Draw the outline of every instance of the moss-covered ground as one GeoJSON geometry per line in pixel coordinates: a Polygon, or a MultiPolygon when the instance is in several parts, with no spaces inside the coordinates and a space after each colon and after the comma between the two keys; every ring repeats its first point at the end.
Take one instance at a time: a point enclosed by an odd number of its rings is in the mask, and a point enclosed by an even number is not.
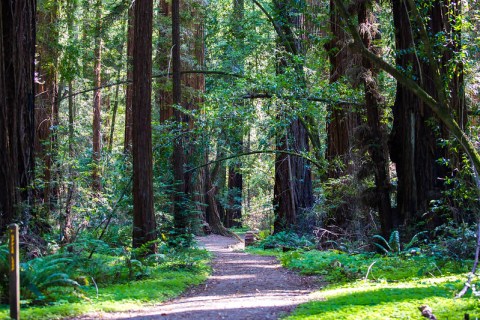
{"type": "Polygon", "coordinates": [[[317,293],[317,300],[299,306],[287,319],[423,319],[418,307],[428,305],[438,319],[463,319],[466,313],[473,319],[480,318],[480,300],[470,291],[462,299],[455,299],[455,295],[461,290],[468,276],[468,271],[473,261],[452,261],[421,254],[415,255],[395,255],[387,256],[370,253],[349,254],[334,250],[326,251],[299,251],[283,252],[272,250],[251,249],[250,252],[258,254],[276,255],[285,267],[310,275],[320,275],[328,284],[317,293]]]}
{"type": "MultiPolygon", "coordinates": [[[[151,267],[148,276],[138,280],[119,283],[112,283],[104,285],[98,285],[98,292],[92,281],[87,285],[79,289],[65,288],[57,288],[56,300],[46,305],[36,306],[28,301],[21,301],[21,319],[60,319],[96,311],[114,312],[138,309],[144,306],[163,302],[179,295],[186,290],[189,286],[196,285],[204,281],[208,275],[210,270],[208,263],[211,257],[205,250],[191,249],[190,254],[195,256],[195,263],[191,265],[179,265],[175,263],[167,262],[151,267]],[[64,298],[61,297],[63,290],[64,298]]],[[[9,308],[6,304],[0,307],[0,319],[9,319],[9,308]]]]}

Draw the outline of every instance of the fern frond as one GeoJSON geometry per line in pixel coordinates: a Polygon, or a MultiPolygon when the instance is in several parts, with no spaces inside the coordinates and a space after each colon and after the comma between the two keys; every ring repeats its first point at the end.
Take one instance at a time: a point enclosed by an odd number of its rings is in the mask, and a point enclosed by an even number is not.
{"type": "Polygon", "coordinates": [[[414,235],[410,241],[406,246],[405,244],[404,250],[406,250],[413,246],[418,241],[418,237],[423,234],[427,233],[427,231],[424,231],[420,232],[414,235]]]}
{"type": "Polygon", "coordinates": [[[380,244],[378,243],[374,243],[375,247],[376,246],[386,254],[388,255],[389,253],[389,251],[384,247],[380,244]]]}
{"type": "Polygon", "coordinates": [[[390,246],[393,250],[394,251],[398,253],[400,252],[400,236],[398,230],[393,230],[390,236],[389,242],[390,246]]]}
{"type": "Polygon", "coordinates": [[[383,245],[375,242],[373,243],[376,244],[378,246],[382,246],[384,251],[386,251],[388,253],[390,251],[392,251],[392,249],[389,243],[385,238],[380,235],[374,235],[372,238],[380,240],[382,243],[383,241],[383,245]]]}

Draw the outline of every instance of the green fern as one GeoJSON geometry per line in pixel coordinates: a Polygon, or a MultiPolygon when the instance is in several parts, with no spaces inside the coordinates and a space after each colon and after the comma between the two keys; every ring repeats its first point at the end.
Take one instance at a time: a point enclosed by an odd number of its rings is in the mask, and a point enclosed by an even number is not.
{"type": "Polygon", "coordinates": [[[37,303],[44,301],[55,300],[55,299],[52,295],[52,290],[57,287],[63,287],[80,288],[80,283],[70,278],[73,273],[74,260],[68,257],[56,255],[53,255],[45,258],[38,258],[25,262],[21,264],[21,284],[24,290],[21,290],[25,296],[22,298],[30,299],[37,303]]]}
{"type": "Polygon", "coordinates": [[[427,233],[427,231],[423,231],[418,233],[413,236],[409,243],[404,246],[404,250],[408,250],[409,249],[414,245],[415,245],[418,240],[419,236],[427,233]]]}
{"type": "Polygon", "coordinates": [[[394,230],[391,234],[389,240],[389,244],[393,251],[397,252],[395,253],[400,253],[401,250],[400,237],[398,230],[394,230]]]}
{"type": "Polygon", "coordinates": [[[374,235],[372,238],[380,240],[383,244],[375,242],[374,243],[375,247],[376,246],[386,254],[388,254],[393,251],[389,243],[385,238],[380,235],[374,235]]]}
{"type": "Polygon", "coordinates": [[[403,253],[407,250],[412,249],[412,246],[416,244],[418,240],[419,236],[426,233],[426,231],[420,232],[414,235],[408,244],[404,245],[402,250],[400,239],[400,235],[398,230],[395,230],[391,233],[388,241],[380,235],[374,235],[372,238],[379,241],[372,243],[383,252],[388,255],[391,254],[399,254],[403,253]]]}

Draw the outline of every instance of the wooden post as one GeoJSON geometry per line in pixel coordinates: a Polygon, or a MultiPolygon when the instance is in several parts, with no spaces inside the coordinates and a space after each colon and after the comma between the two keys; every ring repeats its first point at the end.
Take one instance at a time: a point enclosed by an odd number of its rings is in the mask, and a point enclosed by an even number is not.
{"type": "Polygon", "coordinates": [[[13,224],[9,226],[9,275],[10,280],[9,284],[10,296],[10,318],[18,320],[20,315],[20,284],[19,261],[19,228],[17,224],[13,224]]]}

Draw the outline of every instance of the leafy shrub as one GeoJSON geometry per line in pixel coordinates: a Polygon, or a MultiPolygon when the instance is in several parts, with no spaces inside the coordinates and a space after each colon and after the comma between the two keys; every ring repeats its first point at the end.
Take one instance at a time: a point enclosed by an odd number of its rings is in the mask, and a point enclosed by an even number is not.
{"type": "Polygon", "coordinates": [[[304,236],[300,237],[297,233],[283,231],[276,234],[269,236],[263,240],[259,242],[258,246],[259,246],[265,249],[268,248],[272,249],[273,248],[310,248],[314,246],[314,244],[311,239],[304,236]]]}
{"type": "Polygon", "coordinates": [[[476,241],[476,226],[463,223],[458,224],[452,221],[449,222],[438,227],[434,230],[433,234],[436,241],[430,245],[431,253],[437,256],[451,258],[457,260],[461,260],[467,258],[473,258],[475,253],[476,241]]]}

